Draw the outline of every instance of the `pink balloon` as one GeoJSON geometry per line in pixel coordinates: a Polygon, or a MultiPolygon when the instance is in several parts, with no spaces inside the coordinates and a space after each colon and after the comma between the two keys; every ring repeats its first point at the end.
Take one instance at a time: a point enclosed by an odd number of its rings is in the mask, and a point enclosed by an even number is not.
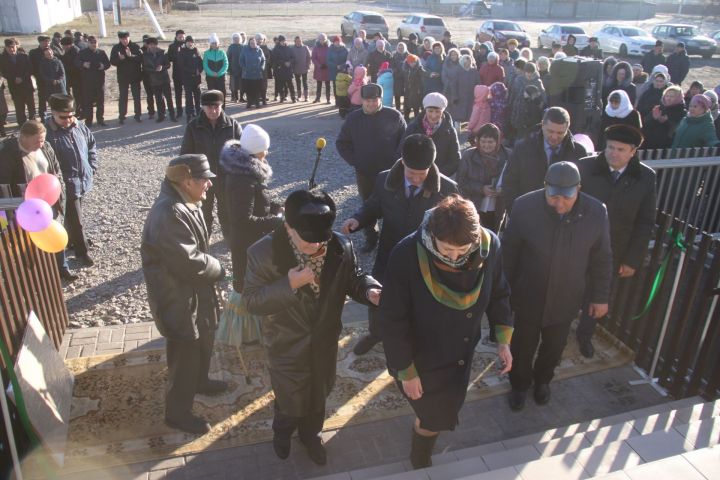
{"type": "Polygon", "coordinates": [[[29,232],[38,232],[46,229],[51,223],[53,219],[53,213],[51,208],[48,203],[41,199],[29,199],[20,204],[16,211],[16,218],[19,225],[25,230],[29,232]]]}
{"type": "Polygon", "coordinates": [[[59,199],[61,192],[61,186],[57,177],[51,174],[45,173],[34,178],[27,186],[24,199],[42,199],[49,205],[54,205],[59,199]]]}
{"type": "Polygon", "coordinates": [[[581,134],[574,134],[573,137],[576,143],[583,145],[588,153],[591,154],[595,153],[595,148],[593,142],[591,138],[585,134],[579,133],[581,134]]]}

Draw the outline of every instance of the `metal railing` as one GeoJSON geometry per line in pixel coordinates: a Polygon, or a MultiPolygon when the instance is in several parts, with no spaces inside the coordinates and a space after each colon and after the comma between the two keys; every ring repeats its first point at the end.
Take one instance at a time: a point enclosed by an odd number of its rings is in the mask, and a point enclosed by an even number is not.
{"type": "Polygon", "coordinates": [[[652,150],[642,150],[638,152],[640,160],[655,170],[657,175],[657,208],[682,220],[702,231],[713,233],[720,233],[720,148],[716,147],[652,150]]]}

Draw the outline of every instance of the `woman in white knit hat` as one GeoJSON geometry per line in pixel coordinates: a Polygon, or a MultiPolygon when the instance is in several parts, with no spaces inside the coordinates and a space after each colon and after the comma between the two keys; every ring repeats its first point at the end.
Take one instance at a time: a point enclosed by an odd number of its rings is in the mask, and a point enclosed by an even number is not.
{"type": "Polygon", "coordinates": [[[248,247],[283,223],[281,215],[282,203],[273,201],[268,194],[268,184],[271,180],[272,170],[266,159],[270,143],[269,134],[256,124],[249,124],[244,127],[240,141],[234,140],[227,141],[220,155],[220,166],[225,176],[225,191],[229,214],[228,240],[231,253],[233,269],[233,288],[221,320],[217,337],[219,341],[239,346],[243,343],[249,343],[259,339],[259,321],[245,312],[241,300],[246,262],[246,251],[248,247]]]}
{"type": "MultiPolygon", "coordinates": [[[[211,47],[203,54],[203,67],[206,77],[206,81],[208,90],[220,90],[223,94],[223,99],[226,94],[226,85],[225,78],[229,65],[228,58],[225,52],[219,48],[219,37],[214,33],[210,35],[208,42],[211,47]]],[[[225,101],[223,100],[223,109],[225,111],[225,101]]]]}

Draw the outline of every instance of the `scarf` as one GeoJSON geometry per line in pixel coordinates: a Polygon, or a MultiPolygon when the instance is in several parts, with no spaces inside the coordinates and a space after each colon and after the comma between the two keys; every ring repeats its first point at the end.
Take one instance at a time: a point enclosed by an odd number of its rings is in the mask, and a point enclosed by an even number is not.
{"type": "Polygon", "coordinates": [[[606,114],[611,117],[618,118],[625,118],[633,111],[633,107],[628,95],[624,90],[615,90],[610,93],[608,98],[613,95],[616,94],[620,95],[621,100],[620,105],[617,109],[612,108],[611,104],[609,101],[605,109],[606,114]]]}
{"type": "Polygon", "coordinates": [[[438,122],[438,123],[434,125],[429,122],[427,118],[427,115],[424,115],[422,119],[422,125],[426,136],[431,137],[439,128],[442,122],[442,120],[438,122]]]}
{"type": "Polygon", "coordinates": [[[320,295],[320,279],[327,252],[327,242],[322,242],[322,243],[318,251],[314,254],[310,255],[302,253],[288,235],[288,239],[293,251],[294,255],[300,266],[304,267],[309,266],[315,275],[315,279],[309,285],[317,299],[320,295]]]}
{"type": "Polygon", "coordinates": [[[431,294],[439,303],[456,310],[465,310],[471,307],[477,302],[482,288],[484,277],[484,272],[480,273],[475,287],[470,292],[457,292],[443,284],[433,275],[431,264],[442,270],[451,271],[457,271],[470,269],[481,270],[485,259],[489,253],[491,238],[486,229],[482,228],[479,241],[471,247],[466,254],[454,261],[440,254],[435,247],[432,236],[427,227],[432,210],[428,210],[425,215],[421,228],[421,239],[416,243],[419,267],[425,284],[431,294]],[[473,256],[480,261],[473,262],[469,261],[473,256]]]}

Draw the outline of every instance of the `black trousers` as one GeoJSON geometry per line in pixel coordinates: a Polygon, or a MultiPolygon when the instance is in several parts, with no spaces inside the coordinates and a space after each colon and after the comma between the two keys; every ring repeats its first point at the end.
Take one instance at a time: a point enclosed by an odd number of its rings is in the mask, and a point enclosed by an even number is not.
{"type": "Polygon", "coordinates": [[[14,88],[10,90],[11,97],[15,106],[16,116],[18,126],[22,126],[26,122],[28,118],[33,118],[36,116],[36,112],[33,91],[31,88],[24,86],[20,88],[14,88]],[[27,116],[25,112],[27,108],[27,116]]]}
{"type": "Polygon", "coordinates": [[[189,118],[192,114],[196,116],[200,114],[201,109],[200,98],[201,93],[200,90],[199,83],[193,81],[191,82],[183,82],[183,87],[185,92],[186,110],[186,114],[189,118]]]}
{"type": "Polygon", "coordinates": [[[85,118],[86,125],[91,126],[93,122],[93,106],[96,106],[97,120],[99,122],[104,120],[104,103],[105,93],[104,82],[86,82],[83,97],[83,111],[85,118]]]}
{"type": "Polygon", "coordinates": [[[242,81],[247,100],[247,105],[250,106],[254,105],[259,106],[262,99],[262,84],[263,80],[259,79],[243,79],[242,81]]]}
{"type": "Polygon", "coordinates": [[[119,118],[124,119],[126,118],[128,107],[128,87],[130,90],[133,98],[134,114],[135,117],[140,118],[141,114],[141,108],[140,81],[130,83],[126,82],[119,82],[119,98],[118,102],[119,118]]]}
{"type": "MultiPolygon", "coordinates": [[[[301,96],[301,91],[307,98],[308,92],[308,84],[307,80],[308,74],[304,73],[302,74],[294,74],[296,89],[299,98],[300,94],[301,96]]],[[[318,83],[318,89],[321,88],[320,83],[318,83]]]]}
{"type": "MultiPolygon", "coordinates": [[[[356,182],[359,194],[364,203],[369,198],[373,192],[376,178],[376,175],[367,175],[356,171],[356,182]]],[[[372,239],[378,235],[376,229],[376,223],[365,227],[364,232],[367,239],[372,239]]]]}
{"type": "Polygon", "coordinates": [[[571,323],[570,321],[560,323],[543,327],[539,323],[539,319],[528,319],[516,318],[515,326],[511,343],[511,351],[513,358],[513,365],[509,377],[513,390],[526,391],[534,381],[535,385],[546,384],[550,382],[554,376],[554,370],[559,363],[566,345],[571,323]]]}
{"type": "Polygon", "coordinates": [[[69,198],[66,201],[66,205],[64,221],[64,225],[68,233],[69,243],[73,243],[76,256],[82,256],[88,253],[88,246],[83,227],[82,216],[82,198],[73,199],[69,198]]]}
{"type": "Polygon", "coordinates": [[[319,81],[317,82],[316,93],[316,99],[319,100],[321,96],[322,89],[322,85],[324,82],[326,91],[325,94],[326,100],[330,100],[331,91],[330,90],[330,81],[327,81],[323,82],[319,81]]]}
{"type": "Polygon", "coordinates": [[[402,94],[400,93],[395,93],[394,95],[395,105],[395,109],[399,111],[403,111],[401,109],[401,104],[402,94]]]}
{"type": "Polygon", "coordinates": [[[208,375],[214,342],[215,331],[200,330],[198,340],[177,340],[166,338],[166,348],[168,371],[168,378],[166,387],[165,410],[165,418],[178,419],[191,414],[195,394],[208,380],[208,375]]]}
{"type": "Polygon", "coordinates": [[[42,120],[47,110],[47,104],[49,96],[48,92],[43,80],[40,78],[36,78],[37,91],[38,95],[38,113],[42,120]]]}
{"type": "Polygon", "coordinates": [[[175,113],[170,82],[167,83],[153,86],[153,92],[157,109],[158,115],[165,116],[168,109],[171,117],[171,118],[175,118],[175,113]]]}
{"type": "Polygon", "coordinates": [[[228,223],[228,218],[227,209],[224,192],[225,191],[224,180],[222,177],[218,176],[213,179],[213,185],[208,190],[206,194],[206,198],[202,203],[202,208],[203,215],[209,234],[212,234],[213,214],[213,208],[217,198],[217,202],[218,218],[224,238],[229,238],[226,234],[226,230],[228,223]]]}
{"type": "Polygon", "coordinates": [[[72,82],[68,82],[67,87],[67,93],[71,95],[76,101],[76,114],[85,117],[84,104],[83,98],[85,98],[86,86],[80,84],[82,83],[76,79],[72,82]]]}
{"type": "Polygon", "coordinates": [[[272,428],[275,434],[285,437],[290,437],[297,428],[299,437],[302,442],[307,443],[319,435],[322,430],[325,416],[324,405],[322,409],[302,417],[294,417],[282,413],[276,400],[274,404],[274,416],[272,428]]]}
{"type": "Polygon", "coordinates": [[[229,75],[230,85],[230,91],[232,101],[237,101],[243,98],[246,92],[245,91],[241,72],[236,75],[229,75]]]}
{"type": "MultiPolygon", "coordinates": [[[[591,341],[597,326],[598,320],[589,315],[589,309],[590,299],[586,298],[583,304],[583,309],[580,315],[578,326],[576,332],[576,337],[580,342],[585,341],[591,341]]],[[[611,292],[618,281],[627,280],[614,275],[611,284],[611,292]]],[[[619,269],[619,264],[614,263],[614,270],[616,273],[619,269]]]]}
{"type": "Polygon", "coordinates": [[[220,90],[223,94],[223,103],[222,107],[225,111],[225,97],[227,93],[226,90],[225,76],[224,75],[220,77],[216,77],[206,76],[206,80],[207,86],[209,90],[220,90]]]}
{"type": "Polygon", "coordinates": [[[173,66],[173,72],[172,79],[175,98],[176,115],[181,115],[182,111],[183,87],[184,87],[180,73],[175,73],[176,71],[175,66],[173,66]]]}
{"type": "Polygon", "coordinates": [[[143,75],[143,79],[142,81],[146,96],[147,110],[150,115],[154,115],[156,109],[155,104],[154,89],[150,79],[148,75],[143,75]]]}
{"type": "Polygon", "coordinates": [[[283,79],[285,80],[280,80],[276,77],[275,81],[278,86],[279,90],[278,91],[281,99],[287,99],[288,93],[293,101],[296,97],[295,93],[295,89],[291,78],[283,79]]]}

